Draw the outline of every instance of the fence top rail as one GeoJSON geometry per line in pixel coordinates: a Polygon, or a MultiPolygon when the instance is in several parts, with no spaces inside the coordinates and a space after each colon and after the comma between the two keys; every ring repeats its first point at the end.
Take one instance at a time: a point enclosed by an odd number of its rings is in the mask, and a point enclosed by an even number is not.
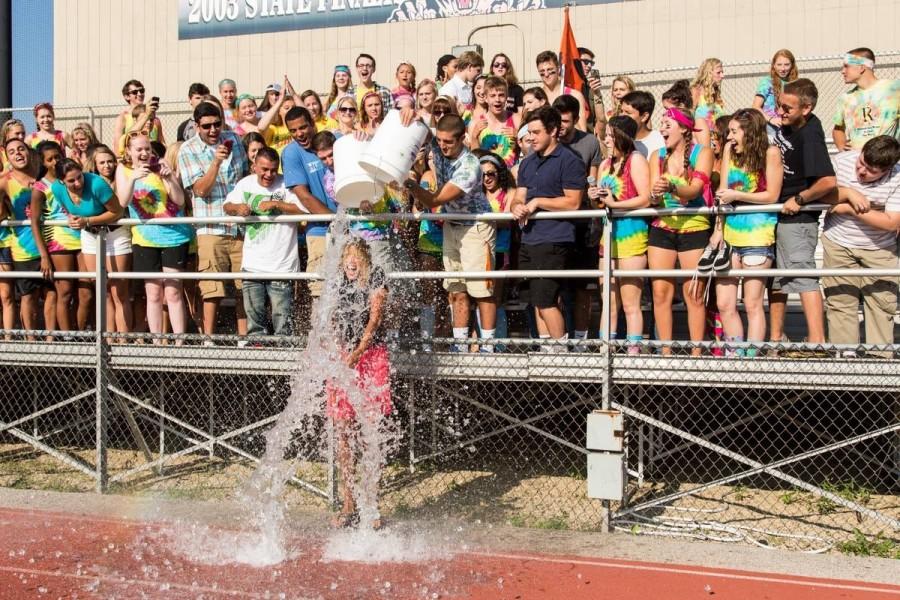
{"type": "MultiPolygon", "coordinates": [[[[576,219],[673,216],[760,213],[779,213],[784,204],[721,206],[693,208],[684,207],[671,209],[651,208],[624,210],[599,209],[568,211],[543,211],[529,216],[528,220],[576,219]]],[[[147,224],[162,225],[184,224],[194,226],[213,224],[296,223],[303,222],[331,222],[338,218],[338,214],[306,214],[302,215],[256,216],[171,217],[146,219],[123,218],[110,225],[115,226],[130,226],[147,224]]],[[[379,213],[347,215],[342,216],[349,222],[371,221],[513,221],[517,219],[510,213],[379,213]]],[[[8,219],[0,221],[0,226],[30,226],[30,219],[8,219]]],[[[816,203],[802,206],[801,211],[816,212],[829,209],[830,205],[816,203]]],[[[68,226],[67,220],[43,220],[42,225],[68,226]]]]}

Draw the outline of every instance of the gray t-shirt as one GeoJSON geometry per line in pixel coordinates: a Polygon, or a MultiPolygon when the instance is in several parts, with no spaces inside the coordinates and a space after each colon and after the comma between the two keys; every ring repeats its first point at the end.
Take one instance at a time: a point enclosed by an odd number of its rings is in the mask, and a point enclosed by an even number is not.
{"type": "Polygon", "coordinates": [[[581,159],[585,166],[585,174],[587,175],[591,166],[599,166],[602,161],[602,157],[599,143],[595,135],[576,129],[572,141],[568,143],[562,142],[562,145],[570,149],[581,159]]]}
{"type": "Polygon", "coordinates": [[[644,138],[639,140],[635,140],[635,149],[642,154],[647,160],[653,152],[662,148],[665,146],[665,140],[657,130],[653,130],[644,138]]]}

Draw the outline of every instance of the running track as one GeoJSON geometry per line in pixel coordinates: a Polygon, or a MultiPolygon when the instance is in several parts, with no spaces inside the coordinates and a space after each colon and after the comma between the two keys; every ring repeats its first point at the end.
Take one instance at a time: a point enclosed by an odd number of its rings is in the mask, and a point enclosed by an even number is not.
{"type": "Polygon", "coordinates": [[[792,600],[889,599],[900,600],[900,586],[673,565],[577,557],[477,551],[460,552],[447,559],[421,563],[365,564],[321,561],[321,539],[312,539],[301,545],[299,557],[273,567],[258,568],[242,565],[215,566],[190,563],[161,544],[148,543],[159,524],[30,510],[0,509],[0,599],[30,598],[316,598],[340,600],[380,598],[403,599],[536,599],[573,600],[788,599],[792,600]]]}

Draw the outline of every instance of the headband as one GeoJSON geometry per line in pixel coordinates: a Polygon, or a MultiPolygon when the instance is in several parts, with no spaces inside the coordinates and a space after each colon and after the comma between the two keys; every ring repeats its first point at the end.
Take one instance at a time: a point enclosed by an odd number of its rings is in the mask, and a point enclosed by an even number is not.
{"type": "Polygon", "coordinates": [[[662,116],[670,118],[691,131],[695,132],[700,131],[694,127],[694,123],[680,111],[670,107],[662,116]]]}
{"type": "Polygon", "coordinates": [[[868,58],[848,53],[844,55],[843,61],[845,65],[862,66],[874,70],[875,65],[874,61],[868,58]]]}
{"type": "Polygon", "coordinates": [[[517,139],[520,139],[524,137],[528,134],[527,123],[526,125],[522,125],[517,133],[517,139]]]}
{"type": "Polygon", "coordinates": [[[252,100],[255,102],[256,99],[253,95],[245,93],[241,93],[243,94],[238,95],[235,101],[235,106],[239,106],[242,101],[247,100],[252,100]]]}
{"type": "Polygon", "coordinates": [[[494,165],[498,169],[502,169],[506,166],[501,164],[500,160],[495,156],[491,154],[488,154],[483,156],[479,159],[479,163],[482,164],[488,162],[494,165]]]}
{"type": "Polygon", "coordinates": [[[368,98],[373,97],[377,97],[381,99],[380,93],[376,91],[369,91],[362,97],[360,101],[360,105],[362,106],[368,98]]]}
{"type": "Polygon", "coordinates": [[[349,74],[350,74],[350,68],[346,65],[338,65],[334,67],[334,72],[343,72],[349,74]]]}

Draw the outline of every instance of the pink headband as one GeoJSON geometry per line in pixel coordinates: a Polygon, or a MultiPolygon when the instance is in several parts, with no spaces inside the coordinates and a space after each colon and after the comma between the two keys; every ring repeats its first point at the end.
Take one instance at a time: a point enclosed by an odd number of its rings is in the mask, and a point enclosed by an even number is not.
{"type": "Polygon", "coordinates": [[[674,108],[669,108],[664,114],[663,116],[675,120],[676,122],[694,132],[699,131],[698,129],[694,128],[694,123],[680,111],[674,108]]]}

